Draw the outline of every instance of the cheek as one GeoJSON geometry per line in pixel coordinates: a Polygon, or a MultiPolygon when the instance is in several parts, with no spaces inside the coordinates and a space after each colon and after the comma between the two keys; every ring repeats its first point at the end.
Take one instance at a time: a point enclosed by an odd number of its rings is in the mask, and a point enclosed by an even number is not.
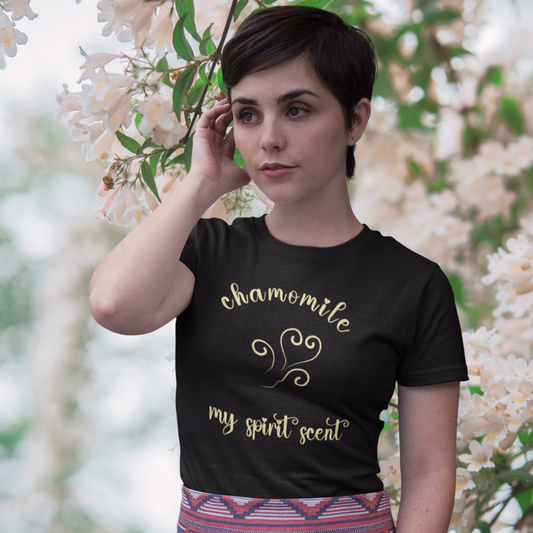
{"type": "Polygon", "coordinates": [[[255,147],[253,136],[251,132],[247,131],[243,128],[234,127],[234,137],[236,145],[243,158],[248,165],[250,163],[249,159],[253,153],[257,153],[257,150],[253,148],[255,147]]]}

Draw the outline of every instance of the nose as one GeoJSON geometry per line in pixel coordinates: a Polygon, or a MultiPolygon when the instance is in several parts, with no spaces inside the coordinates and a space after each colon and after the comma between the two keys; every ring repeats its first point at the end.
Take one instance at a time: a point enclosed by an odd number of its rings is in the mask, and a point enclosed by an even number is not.
{"type": "Polygon", "coordinates": [[[264,116],[263,120],[260,143],[260,147],[265,151],[282,150],[286,144],[285,136],[283,132],[282,127],[276,119],[275,117],[264,116]]]}

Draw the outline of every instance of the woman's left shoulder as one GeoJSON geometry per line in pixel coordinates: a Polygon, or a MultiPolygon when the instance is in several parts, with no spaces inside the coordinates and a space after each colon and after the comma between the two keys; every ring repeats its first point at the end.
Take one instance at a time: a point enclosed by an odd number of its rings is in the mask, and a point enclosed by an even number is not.
{"type": "Polygon", "coordinates": [[[378,230],[372,230],[376,234],[373,240],[374,246],[374,255],[378,261],[401,277],[405,276],[411,279],[415,278],[419,280],[423,280],[427,283],[435,277],[435,281],[441,282],[447,279],[439,264],[403,244],[394,237],[382,235],[378,230]]]}

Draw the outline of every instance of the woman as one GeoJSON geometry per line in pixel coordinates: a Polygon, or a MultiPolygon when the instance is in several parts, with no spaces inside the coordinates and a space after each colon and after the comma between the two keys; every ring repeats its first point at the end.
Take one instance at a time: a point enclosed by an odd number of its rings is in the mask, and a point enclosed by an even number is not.
{"type": "Polygon", "coordinates": [[[177,412],[181,447],[181,472],[184,484],[179,531],[337,531],[382,533],[395,531],[386,494],[378,477],[377,442],[383,423],[379,420],[398,382],[402,479],[402,499],[396,533],[444,533],[447,529],[453,505],[455,481],[455,439],[459,381],[467,379],[461,333],[450,285],[439,266],[358,221],[350,207],[346,178],[354,173],[354,148],[368,123],[376,60],[368,37],[329,12],[307,7],[272,7],[249,16],[223,51],[222,66],[230,97],[203,114],[196,132],[191,172],[161,206],[130,234],[98,266],[91,283],[91,310],[99,324],[123,335],[152,332],[176,317],[177,412]],[[275,205],[265,217],[235,220],[231,226],[219,219],[199,219],[221,195],[247,184],[251,179],[275,205]],[[237,144],[247,166],[242,170],[231,161],[237,144]]]}

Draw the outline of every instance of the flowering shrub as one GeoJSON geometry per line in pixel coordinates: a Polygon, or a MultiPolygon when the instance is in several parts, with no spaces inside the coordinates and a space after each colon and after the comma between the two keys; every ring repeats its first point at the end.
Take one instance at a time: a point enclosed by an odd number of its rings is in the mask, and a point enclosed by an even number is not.
{"type": "MultiPolygon", "coordinates": [[[[359,171],[354,185],[353,206],[358,218],[444,266],[450,277],[461,317],[470,381],[462,387],[458,425],[456,497],[450,531],[498,531],[508,524],[513,531],[531,531],[533,520],[533,371],[531,344],[533,337],[533,217],[527,214],[533,198],[533,91],[527,79],[528,27],[517,18],[510,45],[485,55],[475,53],[475,35],[483,29],[489,9],[483,0],[357,0],[297,0],[283,3],[313,5],[338,12],[346,22],[361,27],[372,37],[380,62],[369,127],[357,149],[359,171]]],[[[194,0],[100,0],[97,6],[103,34],[133,44],[133,54],[84,54],[79,91],[72,92],[65,86],[58,98],[57,119],[66,119],[72,138],[82,142],[81,151],[86,160],[107,160],[111,163],[98,191],[104,200],[96,215],[122,226],[140,222],[163,201],[189,169],[195,124],[202,111],[226,93],[218,63],[220,50],[238,22],[254,8],[266,9],[280,0],[233,0],[228,8],[224,2],[194,0]]],[[[381,445],[381,475],[395,506],[400,502],[401,492],[396,403],[393,399],[385,419],[381,445]]],[[[35,18],[27,0],[0,0],[0,67],[4,66],[3,55],[12,57],[27,38],[14,25],[22,17],[35,18]]],[[[272,204],[252,185],[223,197],[207,214],[225,217],[244,211],[255,197],[271,210],[272,204]]],[[[238,152],[234,161],[243,165],[238,152]]]]}

